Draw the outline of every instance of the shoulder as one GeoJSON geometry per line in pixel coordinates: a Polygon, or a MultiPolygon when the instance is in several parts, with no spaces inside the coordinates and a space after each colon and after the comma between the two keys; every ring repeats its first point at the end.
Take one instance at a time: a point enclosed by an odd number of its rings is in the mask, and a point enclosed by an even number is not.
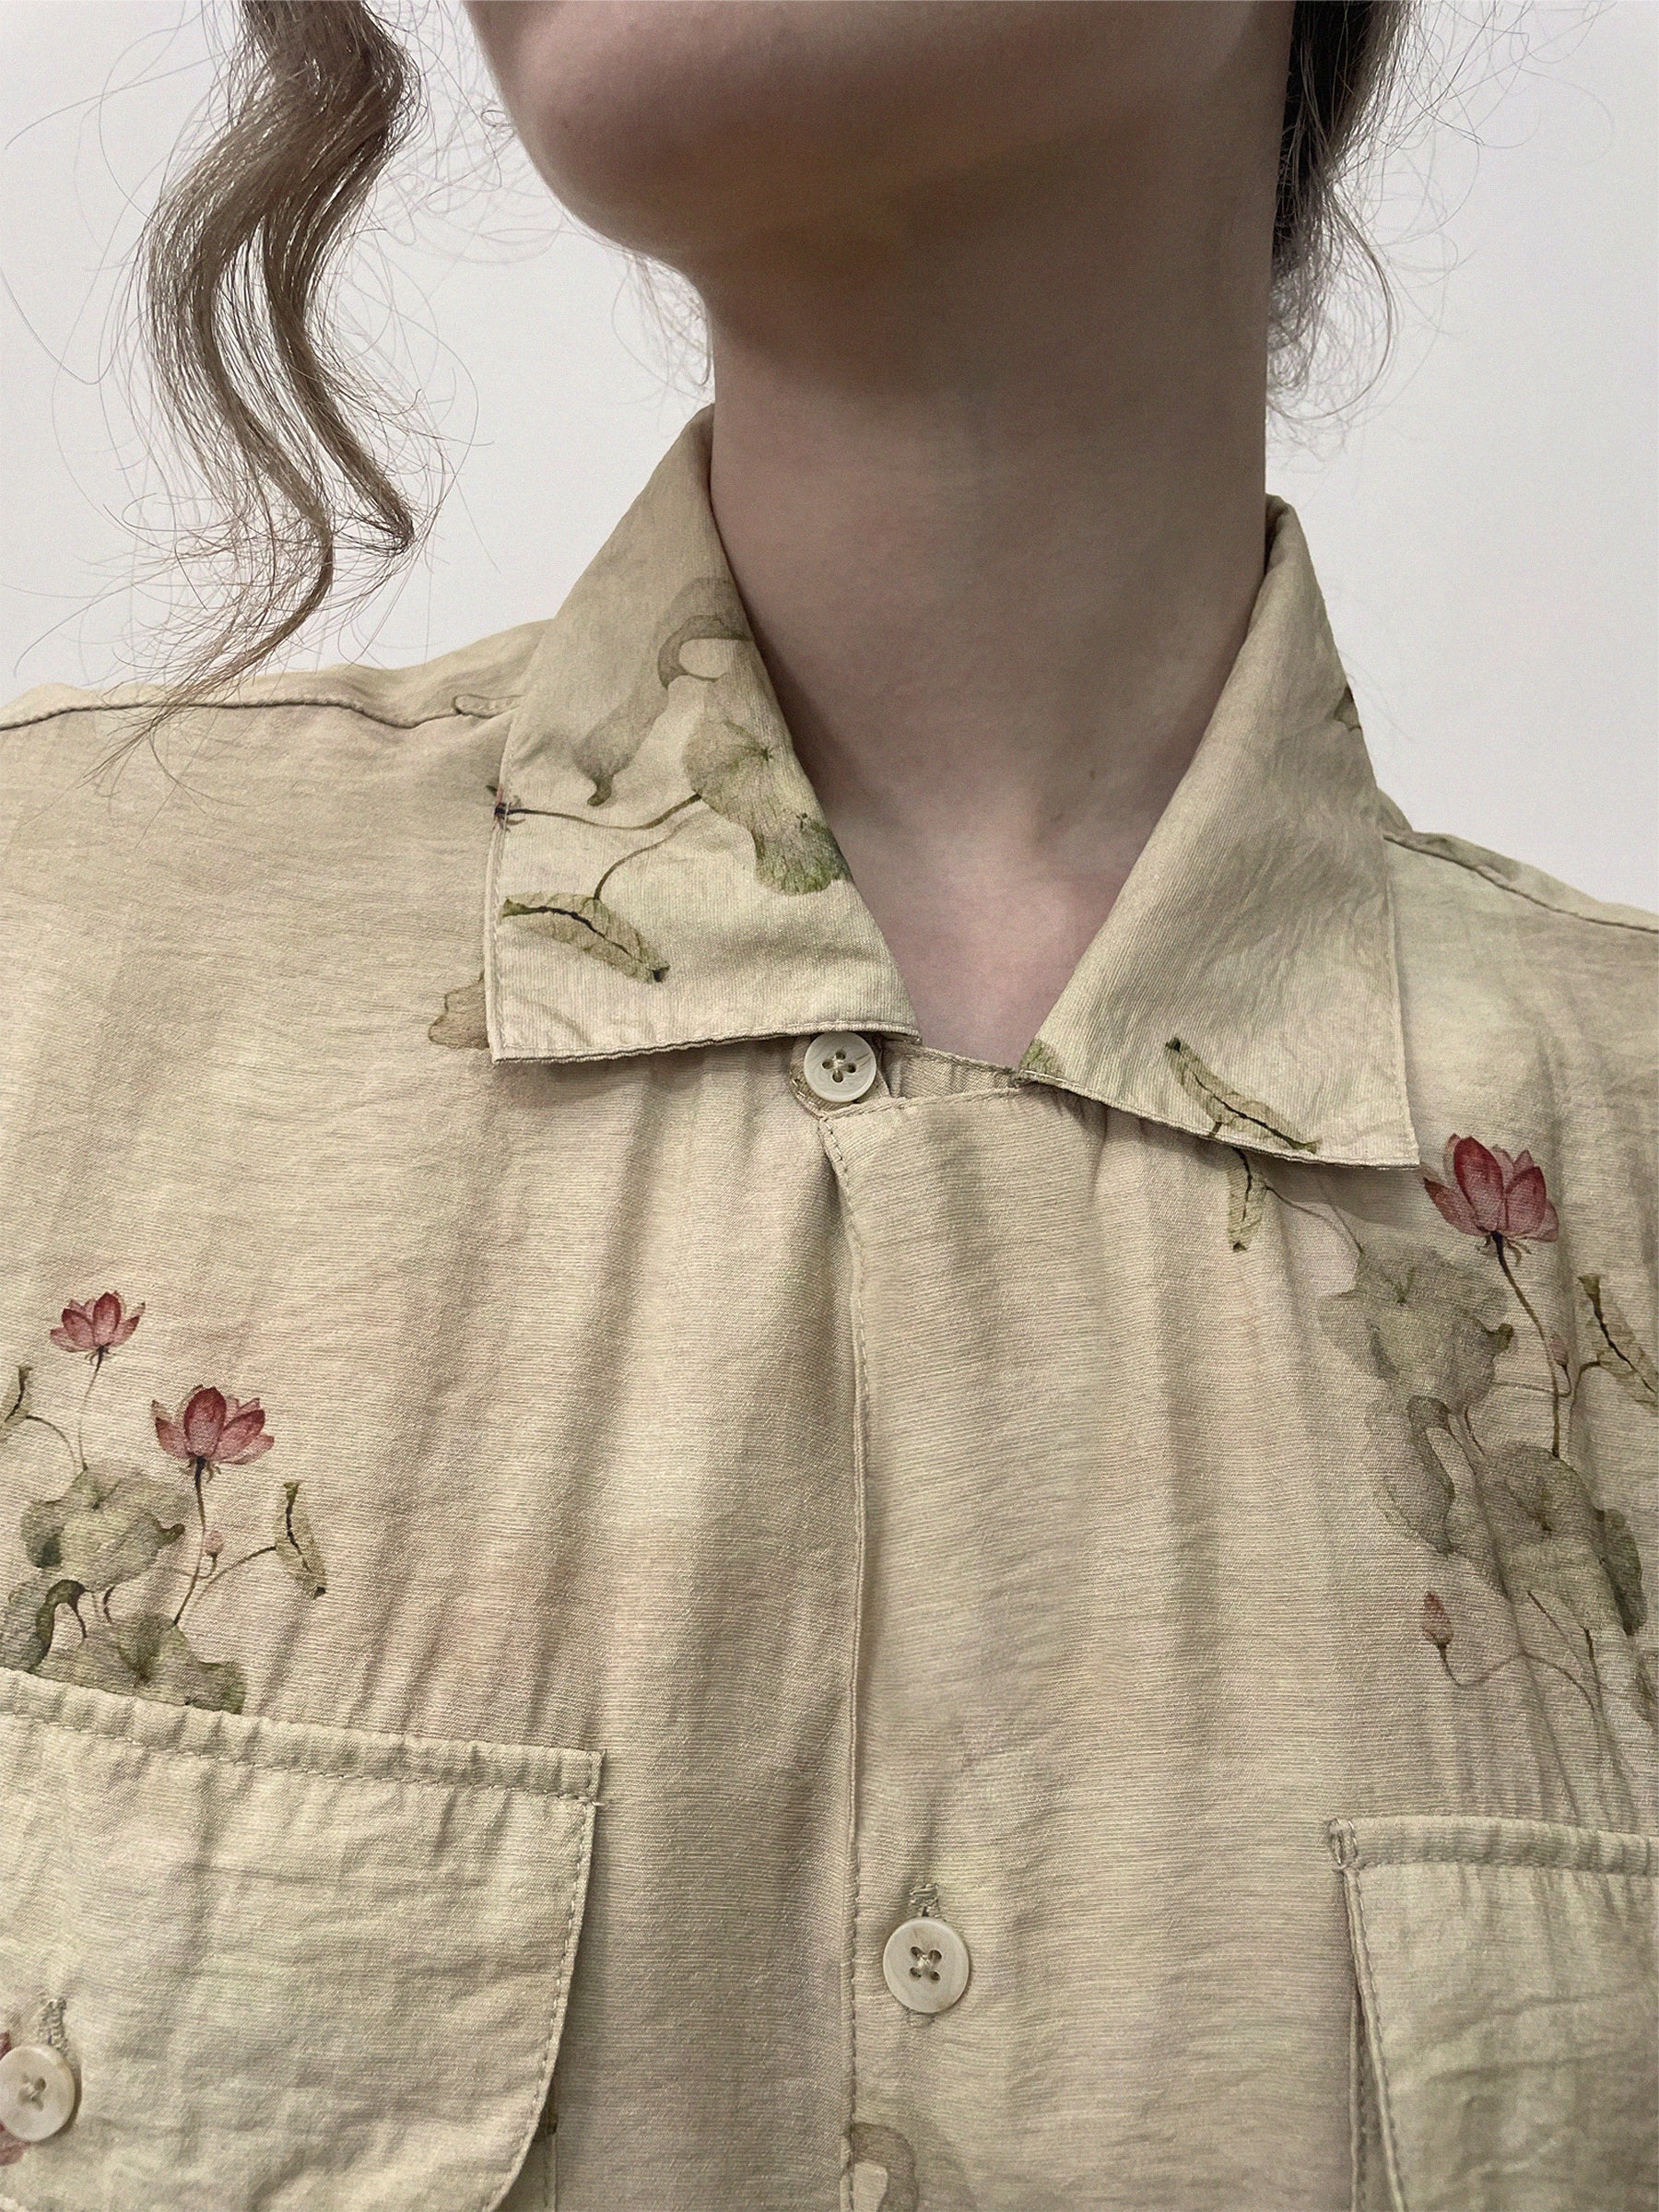
{"type": "Polygon", "coordinates": [[[1641,909],[1602,900],[1531,865],[1453,835],[1416,831],[1390,806],[1384,824],[1406,1058],[1415,1099],[1430,1107],[1433,1126],[1472,1126],[1474,1103],[1537,1154],[1550,1131],[1567,1147],[1598,1147],[1640,1182],[1652,1177],[1645,1155],[1659,1094],[1659,917],[1641,909]]]}
{"type": "MultiPolygon", "coordinates": [[[[495,713],[512,704],[545,625],[533,621],[414,665],[383,668],[348,663],[311,671],[276,671],[241,679],[218,697],[187,711],[192,733],[231,735],[259,722],[300,734],[310,720],[349,718],[374,728],[410,731],[435,721],[495,713]]],[[[31,753],[70,747],[104,735],[117,741],[127,731],[144,729],[165,696],[157,686],[127,684],[88,689],[54,682],[36,688],[0,708],[0,763],[15,762],[31,753]]]]}
{"type": "Polygon", "coordinates": [[[1401,960],[1418,983],[1479,994],[1515,1012],[1551,1010],[1558,1030],[1618,1024],[1645,1001],[1644,1022],[1659,971],[1659,917],[1641,908],[1600,900],[1525,863],[1448,833],[1415,831],[1400,818],[1383,826],[1401,960]]]}
{"type": "Polygon", "coordinates": [[[1394,872],[1402,884],[1449,902],[1513,913],[1507,901],[1523,901],[1548,915],[1620,932],[1634,932],[1637,938],[1659,939],[1659,915],[1633,906],[1601,900],[1529,865],[1449,833],[1415,831],[1396,808],[1392,810],[1382,833],[1398,856],[1394,872]],[[1495,906],[1481,898],[1477,884],[1505,895],[1495,906]]]}
{"type": "Polygon", "coordinates": [[[325,938],[351,916],[409,907],[405,926],[417,932],[476,907],[509,710],[541,629],[537,623],[409,668],[338,667],[258,676],[158,724],[159,689],[129,685],[97,690],[43,686],[0,712],[0,928],[15,959],[67,973],[115,938],[156,975],[177,947],[224,945],[250,913],[270,929],[325,938]]]}
{"type": "Polygon", "coordinates": [[[245,677],[218,697],[159,719],[163,691],[134,683],[97,689],[45,685],[0,708],[0,888],[14,897],[90,898],[108,870],[140,875],[174,865],[182,852],[219,837],[242,835],[276,849],[303,833],[319,858],[336,847],[359,867],[442,836],[459,808],[468,822],[498,771],[506,722],[544,625],[516,628],[414,666],[390,669],[354,665],[245,677]]]}

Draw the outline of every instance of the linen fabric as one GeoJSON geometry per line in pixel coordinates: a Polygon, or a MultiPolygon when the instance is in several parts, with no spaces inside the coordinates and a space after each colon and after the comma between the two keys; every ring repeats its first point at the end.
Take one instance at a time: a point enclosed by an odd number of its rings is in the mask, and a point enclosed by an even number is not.
{"type": "Polygon", "coordinates": [[[410,669],[265,676],[146,736],[147,693],[37,690],[0,723],[0,914],[8,982],[0,1100],[0,2036],[69,2056],[80,2102],[58,2135],[0,2144],[4,2212],[1627,2212],[1659,2202],[1653,2151],[1654,920],[1406,819],[1378,790],[1298,518],[1270,497],[1252,625],[1197,754],[1117,902],[1017,1068],[931,1050],[788,739],[709,509],[707,417],[691,422],[559,614],[410,669]],[[965,1993],[932,2017],[896,2003],[880,1964],[889,1932],[925,1906],[969,1947],[965,1993]],[[877,1048],[873,1087],[838,1104],[804,1079],[814,1039],[848,1030],[877,1048]]]}

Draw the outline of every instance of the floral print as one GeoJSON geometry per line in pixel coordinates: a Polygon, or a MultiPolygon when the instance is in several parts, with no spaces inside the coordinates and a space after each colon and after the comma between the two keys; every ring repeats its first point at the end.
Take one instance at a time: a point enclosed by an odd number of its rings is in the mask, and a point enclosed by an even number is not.
{"type": "Polygon", "coordinates": [[[523,916],[541,932],[589,954],[637,981],[660,982],[668,972],[668,963],[627,920],[594,895],[563,891],[528,901],[505,899],[501,910],[503,917],[523,916]]]}
{"type": "Polygon", "coordinates": [[[1454,1633],[1449,1614],[1442,1601],[1436,1593],[1430,1592],[1425,1597],[1422,1619],[1422,1631],[1426,1640],[1431,1643],[1444,1660],[1454,1633]]]}
{"type": "Polygon", "coordinates": [[[660,982],[669,971],[669,960],[605,894],[612,879],[635,860],[667,844],[696,818],[712,813],[748,834],[757,880],[791,898],[818,891],[850,873],[806,775],[778,731],[762,665],[730,581],[710,576],[695,580],[679,594],[666,615],[657,651],[626,698],[574,745],[571,759],[592,783],[587,807],[600,811],[612,802],[615,782],[649,738],[677,748],[688,792],[645,821],[625,823],[520,804],[498,790],[496,818],[506,830],[528,816],[557,818],[613,834],[648,837],[605,865],[588,888],[559,888],[527,900],[504,899],[500,913],[570,946],[637,982],[660,982]]]}
{"type": "Polygon", "coordinates": [[[485,1004],[485,978],[481,972],[473,982],[444,993],[440,1012],[428,1027],[427,1035],[431,1042],[456,1049],[488,1049],[488,1041],[485,1004]]]}
{"type": "Polygon", "coordinates": [[[256,1399],[241,1404],[209,1386],[198,1386],[187,1399],[175,1418],[158,1403],[151,1404],[158,1442],[164,1451],[196,1470],[250,1464],[270,1449],[276,1439],[265,1431],[265,1415],[256,1399]]]}
{"type": "Polygon", "coordinates": [[[1355,1261],[1352,1286],[1320,1300],[1320,1320],[1329,1341],[1386,1386],[1370,1416],[1376,1441],[1377,1500],[1394,1526],[1446,1560],[1457,1559],[1512,1605],[1519,1647],[1474,1673],[1459,1674],[1451,1654],[1460,1630],[1443,1594],[1431,1589],[1423,1601],[1420,1630],[1450,1681],[1465,1689],[1512,1665],[1546,1669],[1572,1683],[1599,1726],[1610,1694],[1630,1701],[1651,1725],[1659,1716],[1653,1657],[1632,1641],[1649,1618],[1641,1559],[1626,1516],[1601,1504],[1577,1460],[1574,1428],[1593,1377],[1604,1373],[1645,1409],[1659,1407],[1653,1361],[1596,1274],[1579,1277],[1576,1326],[1588,1349],[1575,1359],[1564,1327],[1546,1325],[1542,1288],[1522,1279],[1529,1246],[1556,1241],[1560,1226],[1543,1171],[1529,1154],[1458,1135],[1447,1140],[1441,1175],[1423,1175],[1423,1187],[1445,1224],[1479,1245],[1484,1268],[1375,1227],[1363,1239],[1340,1207],[1288,1195],[1241,1151],[1234,1154],[1229,1241],[1244,1250],[1267,1198],[1325,1222],[1340,1235],[1355,1261]],[[1538,1406],[1538,1433],[1505,1433],[1486,1403],[1502,1392],[1510,1406],[1538,1406]]]}
{"type": "Polygon", "coordinates": [[[1431,1591],[1425,1595],[1420,1624],[1423,1637],[1437,1651],[1446,1677],[1461,1689],[1476,1687],[1512,1665],[1543,1665],[1568,1680],[1585,1699],[1594,1719],[1598,1710],[1588,1688],[1576,1672],[1541,1653],[1523,1647],[1473,1676],[1460,1677],[1455,1671],[1449,1653],[1456,1634],[1450,1613],[1438,1593],[1431,1591]]]}
{"type": "MultiPolygon", "coordinates": [[[[227,1561],[228,1536],[207,1514],[207,1491],[229,1472],[250,1468],[277,1442],[258,1395],[243,1400],[212,1384],[197,1383],[172,1410],[152,1400],[149,1427],[155,1447],[190,1477],[187,1488],[171,1471],[158,1474],[88,1454],[84,1437],[88,1403],[104,1364],[130,1340],[145,1307],[127,1311],[118,1292],[67,1306],[51,1341],[88,1357],[93,1371],[76,1409],[74,1432],[34,1406],[31,1368],[20,1366],[0,1399],[0,1441],[35,1426],[55,1437],[72,1463],[66,1488],[26,1504],[18,1524],[18,1537],[32,1571],[12,1588],[0,1618],[0,1665],[104,1690],[218,1710],[241,1711],[246,1679],[235,1662],[202,1656],[185,1626],[208,1595],[254,1562],[270,1556],[313,1599],[326,1589],[321,1553],[296,1481],[284,1483],[268,1537],[227,1561]],[[136,1605],[115,1610],[115,1593],[142,1580],[147,1587],[136,1605]],[[185,1584],[175,1606],[157,1594],[168,1579],[185,1584]],[[177,1560],[194,1523],[195,1538],[187,1567],[177,1560]]],[[[240,1518],[246,1494],[233,1501],[240,1518]]]]}
{"type": "MultiPolygon", "coordinates": [[[[1594,1364],[1607,1372],[1630,1397],[1650,1410],[1659,1409],[1659,1376],[1653,1359],[1644,1349],[1615,1300],[1604,1289],[1599,1274],[1581,1276],[1579,1285],[1587,1315],[1587,1332],[1597,1347],[1594,1364]]],[[[1551,1355],[1565,1369],[1569,1363],[1559,1337],[1551,1337],[1551,1355]]]]}
{"type": "Polygon", "coordinates": [[[1057,1084],[1064,1080],[1062,1065],[1057,1054],[1045,1040],[1039,1036],[1027,1048],[1018,1064],[1018,1073],[1057,1084]]]}
{"type": "Polygon", "coordinates": [[[1294,1128],[1288,1120],[1263,1102],[1243,1096],[1230,1088],[1182,1039],[1172,1038],[1165,1044],[1165,1053],[1177,1081],[1210,1119],[1212,1138],[1223,1129],[1265,1136],[1294,1151],[1312,1153],[1319,1149],[1319,1141],[1294,1128]]]}
{"type": "Polygon", "coordinates": [[[906,2136],[889,2125],[855,2122],[847,2132],[851,2212],[916,2212],[919,2201],[914,2149],[906,2136]]]}
{"type": "Polygon", "coordinates": [[[1520,1240],[1554,1241],[1559,1230],[1555,1209],[1548,1198],[1543,1175],[1525,1150],[1514,1159],[1500,1147],[1489,1148],[1477,1139],[1453,1135],[1446,1141],[1443,1182],[1425,1176],[1425,1187],[1442,1216],[1460,1232],[1492,1239],[1495,1250],[1505,1239],[1512,1244],[1520,1240]]]}
{"type": "Polygon", "coordinates": [[[142,1304],[126,1315],[121,1297],[111,1290],[84,1305],[72,1303],[64,1309],[59,1327],[50,1332],[50,1341],[63,1348],[88,1353],[98,1361],[108,1352],[125,1344],[135,1333],[144,1311],[142,1304]]]}
{"type": "Polygon", "coordinates": [[[1522,1238],[1552,1242],[1559,1234],[1559,1221],[1542,1173],[1525,1150],[1514,1159],[1500,1148],[1489,1148],[1474,1138],[1452,1136],[1445,1147],[1445,1182],[1425,1176],[1424,1186],[1444,1218],[1463,1233],[1481,1237],[1495,1258],[1544,1347],[1549,1369],[1553,1415],[1552,1451],[1560,1451],[1561,1372],[1567,1364],[1564,1339],[1547,1332],[1534,1306],[1513,1274],[1511,1255],[1525,1253],[1522,1238]]]}

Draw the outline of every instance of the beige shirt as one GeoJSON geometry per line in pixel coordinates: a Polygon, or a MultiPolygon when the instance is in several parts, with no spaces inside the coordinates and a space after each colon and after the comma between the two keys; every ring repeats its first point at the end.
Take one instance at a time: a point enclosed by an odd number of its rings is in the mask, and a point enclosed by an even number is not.
{"type": "Polygon", "coordinates": [[[1654,1508],[1654,921],[1406,819],[1377,790],[1297,518],[1274,499],[1253,621],[1197,755],[1113,910],[1017,1070],[932,1052],[789,745],[712,526],[700,418],[557,616],[413,669],[267,677],[100,771],[141,719],[137,694],[32,693],[0,730],[6,1013],[0,1056],[0,2207],[18,2212],[1622,2212],[1653,2205],[1654,1508]]]}

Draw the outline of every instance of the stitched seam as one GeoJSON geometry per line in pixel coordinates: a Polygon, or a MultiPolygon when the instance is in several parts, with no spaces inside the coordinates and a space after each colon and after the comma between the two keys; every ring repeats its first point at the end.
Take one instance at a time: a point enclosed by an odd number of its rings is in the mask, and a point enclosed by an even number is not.
{"type": "MultiPolygon", "coordinates": [[[[340,709],[385,728],[411,730],[442,719],[490,719],[506,709],[497,704],[488,716],[477,710],[463,710],[452,704],[434,709],[431,712],[402,720],[389,714],[378,713],[359,700],[322,693],[272,699],[208,700],[197,702],[189,712],[253,712],[275,707],[318,706],[340,709]]],[[[117,701],[96,698],[43,710],[34,714],[10,719],[0,718],[0,735],[34,726],[71,714],[88,712],[136,713],[163,704],[159,699],[117,701]]],[[[0,2207],[7,2201],[0,2197],[0,2207]]]]}
{"type": "Polygon", "coordinates": [[[989,1063],[973,1055],[954,1053],[939,1047],[923,1045],[918,1041],[916,1056],[923,1061],[938,1061],[956,1066],[983,1069],[989,1074],[1011,1077],[1017,1075],[1018,1071],[1002,1064],[989,1063]]]}
{"type": "MultiPolygon", "coordinates": [[[[853,1261],[853,1327],[854,1352],[855,1421],[854,1426],[854,1512],[855,1533],[853,1616],[848,1704],[848,1772],[846,1946],[846,2076],[843,2098],[845,2146],[850,2147],[857,2103],[857,1982],[859,1957],[860,1888],[857,1765],[859,1680],[865,1592],[868,1388],[862,1292],[865,1269],[864,1249],[850,1199],[851,1169],[829,1116],[818,1123],[841,1188],[841,1208],[853,1261]]],[[[847,2147],[842,2148],[841,2165],[847,2167],[847,2147]]]]}
{"type": "Polygon", "coordinates": [[[1366,2167],[1365,2087],[1366,2076],[1363,2012],[1357,1979],[1350,2024],[1350,2153],[1352,2167],[1352,2212],[1369,2212],[1366,2167]]]}
{"type": "Polygon", "coordinates": [[[1586,913],[1576,907],[1545,898],[1497,875],[1474,859],[1466,860],[1442,851],[1426,848],[1394,832],[1383,830],[1386,841],[1428,860],[1442,862],[1477,876],[1482,881],[1546,911],[1598,926],[1629,930],[1650,935],[1659,929],[1659,924],[1586,913]]]}
{"type": "MultiPolygon", "coordinates": [[[[1366,1868],[1375,1871],[1397,1867],[1418,1868],[1438,1865],[1463,1867],[1497,1875],[1513,1872],[1546,1873],[1606,1881],[1611,1880],[1652,1881],[1658,1877],[1651,1865],[1608,1866],[1573,1865],[1557,1863],[1546,1855],[1499,1858],[1475,1852],[1440,1853],[1417,1850],[1406,1857],[1369,1857],[1350,1840],[1351,1856],[1337,1859],[1343,1872],[1366,1868]]],[[[1584,1830],[1590,1834],[1617,1832],[1584,1830]]]]}
{"type": "MultiPolygon", "coordinates": [[[[731,1044],[776,1042],[822,1032],[806,1025],[792,1025],[777,1029],[741,1029],[716,1033],[663,1039],[577,1053],[542,1049],[528,1051],[508,1048],[493,1055],[498,1065],[543,1066],[571,1065],[594,1065],[657,1053],[731,1044]]],[[[894,1035],[909,1040],[914,1032],[884,1029],[879,1024],[867,1021],[840,1025],[867,1035],[894,1035]]],[[[836,1115],[856,1112],[854,1104],[835,1105],[824,1100],[821,1105],[836,1115]]],[[[894,1100],[893,1104],[927,1104],[940,1101],[894,1100]]],[[[499,915],[486,923],[492,935],[499,924],[499,915]]],[[[876,1103],[888,1103],[885,1098],[876,1103]]]]}
{"type": "Polygon", "coordinates": [[[840,1119],[884,1112],[922,1113],[959,1105],[966,1101],[994,1100],[1010,1104],[1024,1099],[1029,1089],[1056,1092],[1060,1097],[1103,1108],[1103,1102],[1055,1085],[1027,1085],[1024,1081],[1013,1086],[988,1085],[981,1088],[934,1096],[893,1095],[878,1100],[862,1100],[830,1108],[833,1118],[840,1119]]]}
{"type": "Polygon", "coordinates": [[[1345,1891],[1351,1918],[1357,1980],[1365,1996],[1364,2013],[1373,2080],[1377,2095],[1380,2136],[1383,2145],[1384,2159],[1397,2212],[1408,2212],[1401,2172],[1397,2141],[1394,2130],[1392,2091],[1388,2079],[1382,2046],[1378,1998],[1371,1965],[1359,1886],[1354,1871],[1345,1874],[1345,1891]]]}
{"type": "Polygon", "coordinates": [[[1377,1871],[1389,1867],[1403,1866],[1414,1869],[1434,1865],[1453,1865],[1493,1874],[1520,1873],[1545,1873],[1606,1881],[1628,1880],[1651,1881],[1656,1877],[1651,1868],[1571,1866],[1557,1865],[1545,1858],[1507,1860],[1487,1858],[1477,1855],[1438,1857],[1424,1855],[1399,1860],[1356,1860],[1355,1865],[1377,1871]]]}
{"type": "MultiPolygon", "coordinates": [[[[585,1822],[570,1887],[559,1977],[553,1997],[538,2077],[538,2093],[535,2100],[527,2131],[520,2137],[519,2147],[505,2170],[508,2186],[523,2166],[540,2123],[551,2087],[562,2030],[568,1985],[572,1974],[575,1946],[575,1921],[578,1904],[585,1896],[594,1826],[592,1816],[585,1822]]],[[[481,2212],[499,2200],[498,2180],[502,2170],[497,2169],[497,2177],[489,2182],[483,2195],[474,2200],[481,2212]]]]}
{"type": "Polygon", "coordinates": [[[84,1739],[135,1746],[139,1749],[163,1759],[182,1759],[258,1773],[264,1771],[308,1774],[320,1778],[363,1785],[381,1783],[449,1791],[455,1790],[527,1795],[580,1804],[598,1804],[597,1795],[587,1792],[555,1789],[528,1781],[509,1782],[461,1776],[442,1777],[398,1772],[381,1774],[353,1773],[299,1758],[288,1759],[239,1756],[233,1751],[215,1752],[186,1747],[152,1745],[132,1732],[80,1728],[72,1724],[0,1711],[0,1729],[9,1723],[43,1733],[62,1733],[84,1739]]]}

